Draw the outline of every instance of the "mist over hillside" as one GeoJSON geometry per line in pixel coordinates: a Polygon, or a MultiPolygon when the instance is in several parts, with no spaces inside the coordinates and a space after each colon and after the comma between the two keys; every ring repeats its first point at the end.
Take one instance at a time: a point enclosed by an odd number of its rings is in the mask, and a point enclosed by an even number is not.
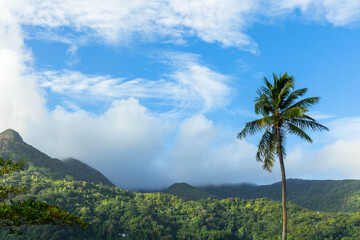
{"type": "Polygon", "coordinates": [[[95,183],[100,183],[105,185],[114,186],[103,174],[86,164],[78,160],[72,158],[68,158],[63,161],[55,158],[52,158],[26,143],[23,140],[19,133],[12,129],[8,129],[0,133],[0,156],[5,159],[10,159],[17,161],[25,159],[28,165],[27,167],[31,166],[40,169],[53,178],[60,179],[68,178],[81,181],[87,181],[95,183]]]}

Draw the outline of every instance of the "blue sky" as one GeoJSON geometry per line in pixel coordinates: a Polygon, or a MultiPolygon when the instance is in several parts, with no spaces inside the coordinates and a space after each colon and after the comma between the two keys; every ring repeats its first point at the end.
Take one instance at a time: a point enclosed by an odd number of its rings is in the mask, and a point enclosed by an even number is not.
{"type": "Polygon", "coordinates": [[[303,0],[191,1],[177,1],[153,0],[88,2],[84,1],[35,1],[18,0],[1,2],[0,7],[0,23],[1,99],[0,110],[4,113],[0,121],[0,129],[15,128],[27,142],[53,157],[62,158],[70,156],[77,158],[100,170],[118,186],[129,189],[165,187],[175,182],[187,182],[193,185],[247,182],[263,184],[279,181],[280,176],[277,164],[271,174],[262,170],[261,165],[255,161],[256,144],[260,136],[251,137],[245,141],[238,141],[235,137],[247,121],[254,119],[254,99],[257,89],[262,85],[264,76],[271,79],[272,75],[287,72],[295,77],[297,88],[309,87],[308,96],[321,96],[321,102],[312,109],[312,115],[332,130],[328,133],[309,133],[316,141],[311,145],[292,137],[288,138],[287,176],[291,178],[328,179],[360,178],[355,166],[360,167],[358,144],[360,144],[360,118],[358,109],[360,81],[360,69],[357,65],[360,54],[360,5],[357,1],[303,0]]]}

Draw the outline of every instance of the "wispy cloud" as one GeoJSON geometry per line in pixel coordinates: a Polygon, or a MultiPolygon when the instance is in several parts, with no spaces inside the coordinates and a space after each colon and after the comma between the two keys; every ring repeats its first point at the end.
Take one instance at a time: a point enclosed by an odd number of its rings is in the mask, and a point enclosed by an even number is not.
{"type": "Polygon", "coordinates": [[[38,74],[40,81],[40,86],[48,89],[53,92],[61,94],[80,100],[98,99],[96,101],[104,101],[131,97],[140,98],[164,100],[173,108],[202,111],[203,112],[222,107],[229,103],[230,89],[228,85],[230,77],[212,70],[205,66],[199,64],[199,56],[193,54],[177,53],[173,52],[161,55],[162,60],[173,67],[173,72],[165,75],[164,78],[156,80],[149,80],[141,78],[132,79],[118,78],[113,78],[110,76],[87,75],[80,72],[67,70],[61,71],[45,71],[38,74]]]}
{"type": "Polygon", "coordinates": [[[137,0],[133,1],[119,0],[90,1],[86,0],[71,1],[37,0],[33,1],[21,0],[14,0],[6,4],[18,17],[21,24],[27,26],[39,26],[43,38],[48,28],[50,33],[46,38],[58,38],[55,29],[61,32],[63,27],[67,27],[79,33],[84,33],[92,38],[96,37],[110,44],[127,43],[131,40],[146,41],[160,38],[164,41],[178,43],[184,42],[187,37],[195,36],[206,42],[212,43],[216,42],[226,47],[232,46],[256,53],[257,45],[244,32],[246,25],[245,19],[250,19],[253,9],[256,8],[257,2],[248,0],[243,1],[229,0],[220,2],[216,1],[171,0],[137,0]]]}
{"type": "Polygon", "coordinates": [[[75,45],[71,45],[69,49],[67,50],[66,55],[67,56],[66,63],[68,66],[72,66],[75,65],[80,62],[80,59],[77,54],[78,48],[79,47],[75,45]]]}
{"type": "Polygon", "coordinates": [[[267,23],[292,15],[297,8],[303,17],[312,21],[328,22],[336,26],[350,26],[358,23],[360,19],[360,1],[332,0],[247,0],[241,1],[233,0],[213,1],[191,0],[107,0],[101,1],[89,0],[65,1],[47,0],[11,0],[1,4],[7,8],[17,17],[17,21],[23,26],[30,27],[32,34],[28,32],[29,37],[50,39],[75,44],[79,42],[98,40],[108,44],[127,44],[133,41],[149,41],[172,42],[176,44],[182,44],[190,37],[196,37],[208,43],[217,43],[225,47],[234,47],[257,54],[259,51],[256,43],[247,33],[247,29],[254,24],[263,22],[265,18],[267,23]],[[65,34],[64,29],[68,29],[65,34]]]}
{"type": "Polygon", "coordinates": [[[303,16],[304,17],[310,20],[324,22],[328,22],[336,26],[350,26],[359,22],[360,18],[360,2],[355,0],[265,0],[266,5],[268,9],[269,14],[275,17],[287,15],[293,13],[295,9],[299,9],[303,16]]]}

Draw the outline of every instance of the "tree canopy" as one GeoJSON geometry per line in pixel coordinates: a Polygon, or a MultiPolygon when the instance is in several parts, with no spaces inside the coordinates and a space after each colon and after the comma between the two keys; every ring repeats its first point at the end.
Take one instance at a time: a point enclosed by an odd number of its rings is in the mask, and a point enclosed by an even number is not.
{"type": "MultiPolygon", "coordinates": [[[[22,233],[17,230],[17,228],[22,226],[37,225],[77,225],[82,228],[86,227],[89,224],[81,218],[78,217],[61,209],[55,204],[51,205],[44,201],[35,200],[31,198],[21,201],[7,200],[11,197],[27,191],[24,186],[9,186],[3,183],[0,187],[0,229],[8,228],[12,232],[22,233]]],[[[0,176],[8,175],[17,170],[23,170],[26,163],[23,161],[14,162],[11,160],[6,160],[0,157],[0,176]]]]}

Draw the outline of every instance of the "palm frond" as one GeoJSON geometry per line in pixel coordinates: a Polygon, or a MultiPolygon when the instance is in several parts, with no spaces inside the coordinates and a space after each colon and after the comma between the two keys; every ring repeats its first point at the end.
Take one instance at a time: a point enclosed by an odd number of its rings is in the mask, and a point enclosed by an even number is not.
{"type": "Polygon", "coordinates": [[[255,99],[255,113],[264,117],[247,123],[244,128],[237,137],[241,139],[265,129],[265,131],[259,143],[256,155],[256,160],[263,163],[263,169],[271,172],[276,156],[282,159],[286,156],[285,146],[286,142],[286,132],[293,134],[312,143],[312,139],[304,132],[308,129],[324,131],[330,129],[318,123],[313,117],[307,116],[308,108],[317,103],[320,98],[316,97],[306,98],[299,101],[299,99],[307,92],[307,88],[294,90],[294,78],[286,73],[277,75],[273,73],[273,83],[270,83],[266,77],[264,79],[264,85],[256,91],[258,96],[255,99]]]}
{"type": "Polygon", "coordinates": [[[276,146],[276,137],[273,129],[271,132],[268,128],[263,135],[262,139],[260,141],[258,146],[258,150],[256,156],[256,160],[260,162],[263,162],[263,169],[267,170],[267,171],[271,172],[273,165],[274,160],[275,162],[276,146]]]}
{"type": "Polygon", "coordinates": [[[278,92],[276,100],[274,99],[275,100],[274,104],[276,108],[279,108],[283,102],[291,92],[293,86],[292,82],[288,81],[284,81],[284,83],[282,84],[280,89],[278,89],[278,92]]]}
{"type": "Polygon", "coordinates": [[[318,130],[319,131],[329,131],[329,129],[325,126],[315,121],[310,120],[306,120],[302,118],[294,118],[289,120],[289,123],[294,125],[304,130],[310,129],[314,131],[318,130]]]}
{"type": "Polygon", "coordinates": [[[272,154],[268,154],[265,158],[263,162],[263,169],[269,172],[272,172],[272,167],[274,166],[275,156],[275,147],[272,149],[270,146],[269,153],[270,153],[272,154]]]}
{"type": "Polygon", "coordinates": [[[237,138],[240,139],[246,138],[247,135],[253,135],[257,132],[261,130],[265,127],[272,125],[272,121],[275,119],[271,116],[267,116],[269,117],[266,117],[259,119],[246,123],[246,124],[243,130],[239,133],[238,134],[237,138]]]}
{"type": "Polygon", "coordinates": [[[273,136],[272,137],[272,132],[270,129],[266,129],[265,132],[262,137],[258,145],[258,149],[256,155],[256,160],[260,162],[263,162],[263,159],[266,155],[266,149],[272,144],[272,140],[273,136]]]}
{"type": "Polygon", "coordinates": [[[307,108],[319,102],[320,98],[318,97],[312,97],[310,98],[306,98],[290,106],[289,108],[298,107],[307,108]]]}
{"type": "Polygon", "coordinates": [[[280,78],[279,78],[277,86],[279,90],[282,90],[284,88],[289,88],[287,87],[293,88],[294,86],[294,80],[293,76],[290,76],[285,72],[283,75],[279,74],[280,78]]]}
{"type": "Polygon", "coordinates": [[[257,114],[261,114],[264,116],[268,116],[271,112],[275,111],[274,110],[271,103],[270,103],[266,94],[264,94],[255,99],[255,113],[257,114]]]}
{"type": "Polygon", "coordinates": [[[290,94],[286,99],[287,100],[284,100],[280,107],[283,109],[289,108],[288,107],[292,104],[293,104],[296,99],[302,96],[307,92],[307,88],[302,88],[304,89],[299,89],[294,91],[291,93],[290,94]]]}
{"type": "Polygon", "coordinates": [[[271,90],[275,87],[266,79],[268,78],[264,77],[264,81],[267,88],[267,89],[271,90]]]}
{"type": "Polygon", "coordinates": [[[282,114],[285,119],[300,118],[304,115],[304,113],[308,111],[308,110],[302,107],[293,107],[291,108],[290,108],[284,111],[282,114]]]}
{"type": "Polygon", "coordinates": [[[296,126],[290,123],[288,123],[288,132],[290,132],[290,133],[300,137],[300,138],[304,139],[309,142],[312,143],[313,141],[303,130],[296,126]]]}
{"type": "Polygon", "coordinates": [[[302,114],[304,115],[300,118],[303,119],[304,119],[316,122],[317,121],[313,118],[305,114],[302,114]]]}

